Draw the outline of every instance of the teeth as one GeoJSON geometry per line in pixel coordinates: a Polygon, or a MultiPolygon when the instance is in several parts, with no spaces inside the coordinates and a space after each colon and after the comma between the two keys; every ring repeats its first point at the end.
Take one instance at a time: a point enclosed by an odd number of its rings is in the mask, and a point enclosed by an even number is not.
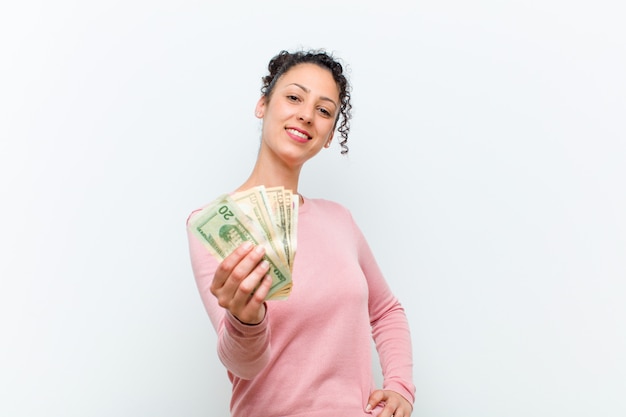
{"type": "Polygon", "coordinates": [[[289,132],[304,139],[309,139],[307,135],[303,133],[293,129],[288,129],[288,133],[289,132]]]}

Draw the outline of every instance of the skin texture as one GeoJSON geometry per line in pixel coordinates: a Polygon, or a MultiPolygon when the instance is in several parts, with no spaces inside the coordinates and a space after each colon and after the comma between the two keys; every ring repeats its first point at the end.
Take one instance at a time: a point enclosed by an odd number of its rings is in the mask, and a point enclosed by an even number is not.
{"type": "MultiPolygon", "coordinates": [[[[329,70],[313,63],[302,63],[291,68],[277,80],[270,95],[259,98],[254,114],[263,121],[261,143],[256,163],[249,177],[236,191],[243,190],[260,185],[268,187],[283,186],[297,194],[299,178],[303,165],[332,142],[340,103],[338,86],[329,70]]],[[[266,310],[264,299],[270,288],[271,280],[267,274],[269,265],[262,260],[263,248],[245,243],[221,262],[215,274],[210,290],[217,299],[220,306],[226,309],[242,323],[252,325],[260,323],[264,318],[266,310]]],[[[407,417],[411,415],[412,405],[398,393],[388,390],[374,390],[369,398],[366,410],[372,409],[383,401],[385,405],[380,417],[407,417]]]]}
{"type": "Polygon", "coordinates": [[[298,182],[302,166],[325,146],[329,146],[334,134],[334,126],[339,100],[337,87],[329,71],[314,64],[299,64],[287,72],[277,81],[269,98],[262,96],[257,103],[255,114],[263,120],[262,141],[256,164],[250,177],[241,188],[262,184],[271,186],[275,182],[297,192],[298,182]],[[307,133],[308,140],[301,141],[295,138],[288,130],[290,127],[307,133]]]}
{"type": "Polygon", "coordinates": [[[350,128],[351,111],[352,107],[351,102],[351,87],[345,75],[344,69],[342,65],[338,60],[322,51],[311,50],[313,51],[302,51],[291,53],[287,51],[283,51],[271,59],[268,65],[268,74],[262,78],[263,85],[261,89],[262,94],[267,97],[273,92],[275,84],[281,77],[285,73],[298,64],[311,63],[319,66],[330,71],[339,88],[339,93],[340,105],[335,122],[335,127],[339,135],[338,140],[341,154],[347,154],[349,150],[347,145],[350,128]]]}

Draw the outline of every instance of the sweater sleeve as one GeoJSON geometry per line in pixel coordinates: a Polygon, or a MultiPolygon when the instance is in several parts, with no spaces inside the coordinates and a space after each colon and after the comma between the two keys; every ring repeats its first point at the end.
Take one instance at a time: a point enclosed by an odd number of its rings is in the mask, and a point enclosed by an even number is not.
{"type": "Polygon", "coordinates": [[[415,399],[415,387],[413,383],[413,375],[412,348],[410,330],[404,309],[389,287],[362,232],[353,221],[358,245],[359,262],[367,280],[369,291],[368,305],[373,337],[379,357],[383,374],[383,389],[395,391],[400,394],[413,404],[415,399]]]}
{"type": "Polygon", "coordinates": [[[217,353],[221,361],[230,373],[243,379],[251,379],[259,373],[269,361],[270,353],[270,338],[269,313],[266,308],[266,315],[262,322],[256,325],[243,324],[218,304],[217,300],[210,291],[210,287],[219,262],[203,245],[194,235],[187,230],[191,264],[196,283],[204,306],[217,333],[218,338],[217,353]]]}

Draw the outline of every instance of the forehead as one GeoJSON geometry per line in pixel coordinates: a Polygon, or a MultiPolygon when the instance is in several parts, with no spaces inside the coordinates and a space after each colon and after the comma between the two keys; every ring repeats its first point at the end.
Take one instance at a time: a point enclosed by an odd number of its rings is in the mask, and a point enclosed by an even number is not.
{"type": "Polygon", "coordinates": [[[339,89],[330,70],[315,64],[309,63],[304,63],[296,65],[283,74],[277,82],[276,87],[281,88],[285,88],[293,84],[298,84],[308,89],[313,93],[326,96],[333,98],[338,98],[339,94],[339,89]]]}

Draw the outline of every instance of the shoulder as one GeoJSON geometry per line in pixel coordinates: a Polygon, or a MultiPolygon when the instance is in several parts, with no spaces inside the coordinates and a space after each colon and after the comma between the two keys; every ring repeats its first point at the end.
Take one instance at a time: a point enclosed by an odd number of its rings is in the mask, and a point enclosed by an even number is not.
{"type": "Polygon", "coordinates": [[[313,199],[307,199],[305,204],[309,203],[311,204],[311,208],[317,211],[321,211],[333,213],[337,215],[346,215],[352,217],[349,209],[341,204],[337,202],[329,200],[318,198],[313,199]]]}
{"type": "Polygon", "coordinates": [[[306,200],[304,206],[300,208],[301,215],[307,216],[323,222],[331,227],[338,226],[353,228],[357,225],[350,210],[339,202],[317,198],[306,200]]]}
{"type": "Polygon", "coordinates": [[[190,220],[197,214],[205,207],[208,205],[208,204],[201,207],[195,209],[191,211],[186,220],[186,224],[189,224],[190,220]]]}

